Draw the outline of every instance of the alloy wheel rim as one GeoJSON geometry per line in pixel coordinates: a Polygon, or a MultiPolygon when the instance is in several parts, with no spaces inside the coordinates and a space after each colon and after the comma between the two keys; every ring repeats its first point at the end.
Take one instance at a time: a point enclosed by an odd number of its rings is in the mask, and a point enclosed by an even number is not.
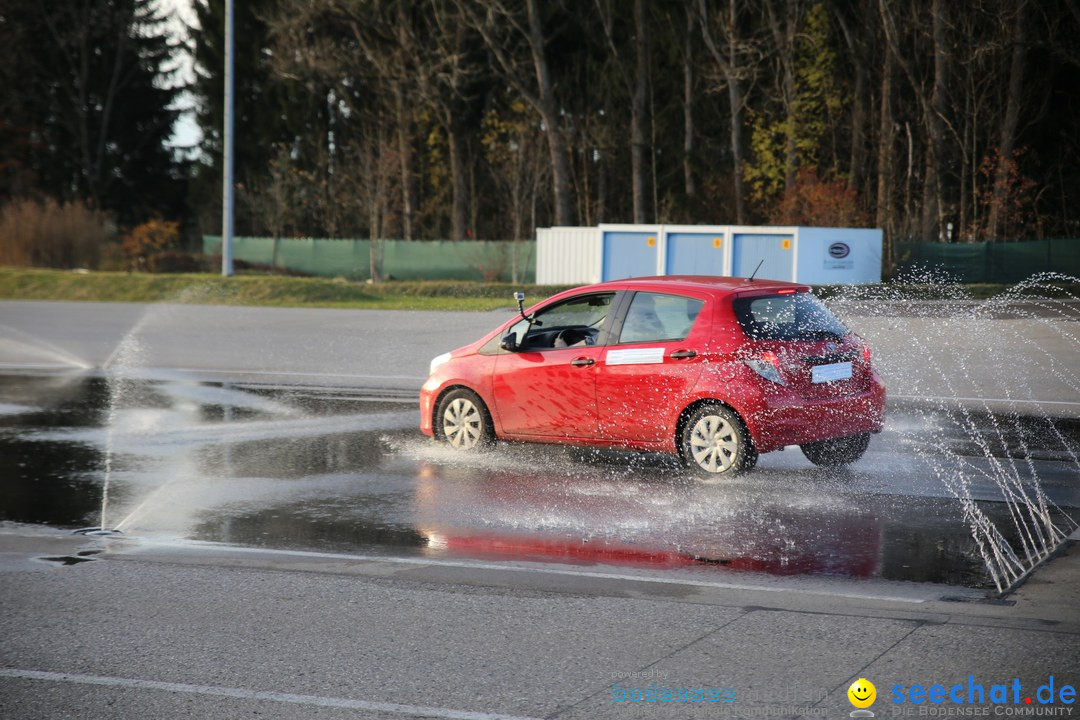
{"type": "Polygon", "coordinates": [[[476,446],[480,440],[481,436],[482,417],[477,407],[471,401],[461,398],[452,401],[445,410],[443,416],[443,430],[447,440],[452,447],[464,449],[470,449],[476,446]]]}
{"type": "Polygon", "coordinates": [[[726,419],[716,415],[708,415],[698,420],[692,429],[690,440],[691,453],[698,466],[710,473],[719,473],[727,471],[734,465],[739,448],[739,438],[735,429],[726,419]]]}

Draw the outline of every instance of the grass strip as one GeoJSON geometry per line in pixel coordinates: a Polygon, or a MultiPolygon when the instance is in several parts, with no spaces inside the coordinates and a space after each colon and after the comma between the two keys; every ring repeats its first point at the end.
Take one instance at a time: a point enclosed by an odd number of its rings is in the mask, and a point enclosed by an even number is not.
{"type": "MultiPolygon", "coordinates": [[[[530,303],[572,286],[546,286],[458,281],[391,281],[374,284],[360,283],[338,278],[299,277],[259,274],[244,274],[227,278],[214,274],[164,274],[72,271],[48,269],[0,267],[0,299],[157,303],[216,304],[229,305],[377,309],[478,311],[513,307],[512,292],[524,290],[530,303]]],[[[858,297],[887,299],[902,288],[904,298],[933,300],[956,297],[956,289],[962,289],[963,295],[975,299],[992,297],[1007,291],[1010,285],[954,285],[900,286],[887,284],[863,287],[858,290],[858,297]]],[[[815,290],[826,297],[849,293],[852,288],[822,287],[815,290]]],[[[1080,287],[1073,285],[1053,289],[1066,296],[1080,294],[1080,287]]]]}

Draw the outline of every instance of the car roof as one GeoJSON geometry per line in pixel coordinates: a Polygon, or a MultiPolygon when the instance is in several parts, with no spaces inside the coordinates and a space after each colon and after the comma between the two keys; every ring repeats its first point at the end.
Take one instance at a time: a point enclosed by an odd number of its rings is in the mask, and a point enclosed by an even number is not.
{"type": "Polygon", "coordinates": [[[669,292],[680,289],[702,290],[724,295],[739,293],[745,291],[762,291],[788,289],[810,290],[808,285],[768,279],[750,279],[738,277],[698,275],[673,275],[667,276],[641,277],[610,281],[588,286],[587,289],[632,290],[647,290],[659,292],[669,292]]]}

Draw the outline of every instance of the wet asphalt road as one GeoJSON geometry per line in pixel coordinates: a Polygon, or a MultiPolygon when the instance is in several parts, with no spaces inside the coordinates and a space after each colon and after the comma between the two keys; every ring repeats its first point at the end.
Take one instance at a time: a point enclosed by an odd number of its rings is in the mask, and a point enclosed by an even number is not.
{"type": "MultiPolygon", "coordinates": [[[[185,539],[284,549],[490,559],[520,559],[667,569],[691,569],[708,576],[747,573],[942,582],[983,588],[989,581],[980,554],[949,486],[934,474],[974,467],[966,490],[991,518],[1004,521],[1008,512],[990,462],[958,428],[928,422],[918,414],[896,412],[863,461],[843,472],[814,468],[796,449],[765,455],[754,473],[719,486],[699,486],[668,456],[522,445],[506,445],[491,453],[464,456],[416,434],[417,411],[411,404],[337,390],[281,390],[180,381],[130,381],[114,386],[95,376],[57,374],[45,376],[0,376],[0,450],[6,459],[4,520],[78,528],[101,524],[104,475],[109,479],[105,526],[154,541],[185,539]],[[935,471],[928,459],[944,455],[948,469],[935,471]]],[[[1067,514],[1080,505],[1075,468],[1047,424],[1028,433],[1047,444],[1030,448],[1045,497],[1067,514]]],[[[1024,461],[998,459],[1023,471],[1024,461]]]]}
{"type": "MultiPolygon", "coordinates": [[[[976,509],[1019,549],[1024,535],[1003,499],[1002,478],[1037,475],[1056,522],[1069,529],[1080,505],[1076,424],[1066,419],[986,413],[999,401],[1056,402],[1054,414],[1071,415],[1075,382],[1069,325],[991,325],[1001,342],[987,353],[985,320],[922,322],[921,357],[895,339],[874,341],[878,360],[913,401],[896,403],[866,458],[848,472],[818,471],[795,450],[765,455],[754,474],[720,487],[697,487],[662,457],[514,445],[466,460],[417,436],[414,394],[429,357],[493,326],[504,314],[368,313],[2,302],[0,313],[0,440],[2,507],[0,712],[4,717],[147,716],[403,717],[481,717],[483,712],[535,717],[664,717],[658,708],[622,706],[611,698],[612,672],[655,670],[670,684],[733,687],[746,707],[846,713],[845,685],[860,675],[913,682],[942,677],[1021,677],[1033,689],[1050,674],[1080,681],[1076,608],[1036,584],[1018,594],[1024,611],[943,599],[977,600],[992,584],[967,512],[976,509]],[[110,485],[106,524],[124,528],[127,541],[77,539],[47,531],[99,523],[105,475],[110,485]],[[971,362],[946,379],[926,361],[938,347],[971,362]],[[107,383],[102,366],[123,367],[128,381],[107,383]],[[994,402],[949,401],[973,388],[994,402]],[[1023,340],[1033,332],[1046,342],[1034,348],[1023,340]],[[1034,367],[1035,378],[1004,371],[1034,367]]],[[[897,318],[848,319],[861,332],[893,337],[897,318]]],[[[1048,566],[1059,587],[1076,587],[1068,557],[1048,566]]],[[[716,708],[695,708],[679,716],[715,716],[716,708]]]]}
{"type": "Polygon", "coordinates": [[[204,540],[287,549],[548,561],[688,569],[707,574],[734,572],[938,582],[974,587],[992,587],[995,570],[986,568],[987,542],[972,526],[990,522],[1001,534],[988,539],[1025,556],[1049,546],[1037,527],[1053,522],[1068,534],[1080,499],[1076,457],[1080,424],[1069,419],[1072,385],[1080,388],[1067,352],[1080,348],[1071,308],[1039,318],[972,317],[964,310],[935,317],[872,317],[849,305],[844,319],[874,342],[875,362],[891,387],[888,425],[859,464],[841,472],[815,469],[796,448],[763,456],[755,473],[718,487],[698,487],[667,457],[514,445],[480,457],[464,457],[433,445],[417,433],[416,389],[429,357],[495,326],[507,313],[442,313],[8,302],[0,304],[0,452],[9,459],[3,520],[74,527],[102,525],[142,537],[204,540]],[[1014,410],[1037,399],[1060,412],[1017,416],[991,413],[1006,397],[1014,410]],[[1034,369],[1067,388],[1042,398],[1045,382],[1013,374],[1034,369]],[[1043,516],[1011,519],[1024,500],[1039,507],[1043,516]],[[965,359],[945,375],[937,366],[945,353],[965,359]],[[995,328],[996,347],[986,344],[988,323],[995,328]]]}

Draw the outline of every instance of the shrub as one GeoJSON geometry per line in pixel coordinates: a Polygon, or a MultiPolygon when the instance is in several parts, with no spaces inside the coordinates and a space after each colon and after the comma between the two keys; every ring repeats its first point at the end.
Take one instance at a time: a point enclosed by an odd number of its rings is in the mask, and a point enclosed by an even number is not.
{"type": "Polygon", "coordinates": [[[166,249],[174,247],[179,239],[179,223],[154,219],[143,223],[139,225],[123,238],[122,243],[124,251],[128,258],[130,268],[140,270],[148,269],[148,259],[166,249]]]}
{"type": "Polygon", "coordinates": [[[859,208],[857,193],[843,180],[827,180],[819,177],[815,169],[810,166],[798,170],[795,185],[785,192],[776,209],[769,219],[771,224],[831,227],[862,227],[868,225],[868,218],[859,208]]]}
{"type": "Polygon", "coordinates": [[[61,204],[50,198],[42,202],[27,199],[13,200],[0,211],[0,264],[59,268],[96,267],[101,247],[114,233],[111,223],[103,213],[89,209],[80,201],[61,204]]]}

